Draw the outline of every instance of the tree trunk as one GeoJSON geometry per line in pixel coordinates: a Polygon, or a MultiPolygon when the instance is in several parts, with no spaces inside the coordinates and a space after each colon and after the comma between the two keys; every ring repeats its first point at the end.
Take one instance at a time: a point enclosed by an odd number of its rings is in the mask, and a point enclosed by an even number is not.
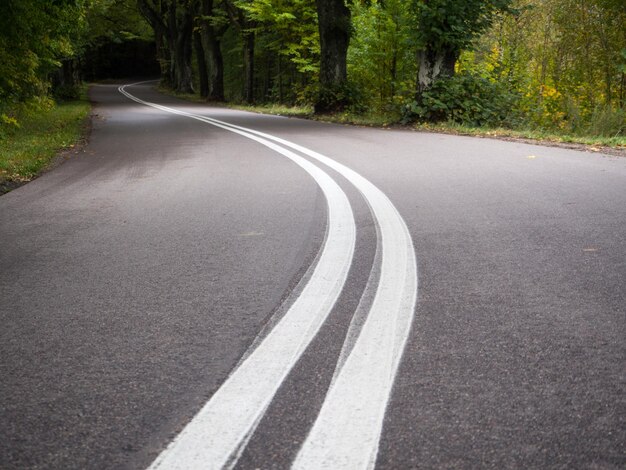
{"type": "Polygon", "coordinates": [[[161,71],[161,82],[167,86],[174,87],[173,76],[172,50],[174,45],[172,33],[164,17],[168,14],[167,6],[160,3],[154,4],[145,0],[137,0],[137,5],[142,16],[147,20],[154,32],[158,58],[161,71]]]}
{"type": "Polygon", "coordinates": [[[170,87],[172,86],[170,72],[170,55],[168,49],[167,42],[162,31],[155,29],[155,40],[157,56],[157,59],[159,63],[161,80],[162,84],[170,87]]]}
{"type": "Polygon", "coordinates": [[[445,77],[450,77],[454,75],[456,62],[460,54],[459,51],[451,48],[442,50],[437,50],[427,47],[425,49],[418,51],[417,58],[418,62],[417,93],[416,95],[418,100],[421,98],[423,92],[429,88],[439,79],[445,77]]]}
{"type": "Polygon", "coordinates": [[[196,58],[198,65],[199,78],[200,94],[201,97],[207,99],[209,92],[209,84],[205,54],[200,34],[198,31],[194,31],[193,36],[194,43],[194,47],[196,54],[196,58]]]}
{"type": "Polygon", "coordinates": [[[321,54],[320,73],[320,82],[322,86],[327,85],[332,87],[347,82],[347,53],[350,36],[350,11],[346,6],[343,0],[317,0],[317,7],[319,23],[321,54]]]}
{"type": "Polygon", "coordinates": [[[202,0],[201,7],[201,12],[203,17],[200,21],[200,32],[205,53],[205,61],[207,65],[208,79],[208,89],[207,100],[220,102],[225,101],[224,92],[224,68],[220,37],[225,32],[225,28],[218,32],[208,19],[213,15],[213,0],[202,0]]]}
{"type": "Polygon", "coordinates": [[[208,52],[209,66],[209,94],[208,99],[211,101],[221,102],[225,101],[224,90],[224,71],[223,58],[221,50],[221,41],[215,39],[210,43],[211,47],[208,52]]]}
{"type": "Polygon", "coordinates": [[[243,9],[236,5],[234,1],[230,0],[225,0],[224,3],[232,24],[236,27],[241,36],[243,44],[243,57],[244,73],[243,96],[245,102],[250,103],[254,103],[254,61],[255,35],[253,30],[256,26],[256,22],[249,19],[243,9]]]}
{"type": "Polygon", "coordinates": [[[327,112],[339,109],[346,105],[345,98],[341,98],[341,90],[347,82],[347,53],[350,39],[351,21],[351,13],[343,0],[316,0],[320,38],[321,55],[320,68],[320,95],[314,109],[319,113],[327,112]]]}
{"type": "Polygon", "coordinates": [[[178,49],[178,29],[176,9],[176,3],[173,1],[166,5],[166,13],[167,23],[166,21],[168,40],[168,46],[170,61],[169,77],[171,85],[174,90],[178,90],[178,86],[179,72],[178,74],[179,63],[178,63],[180,56],[178,49]]]}
{"type": "MultiPolygon", "coordinates": [[[[174,26],[175,38],[174,68],[175,84],[175,90],[182,93],[193,93],[192,72],[192,34],[193,30],[192,15],[190,10],[185,10],[179,24],[176,17],[176,13],[174,10],[174,18],[170,20],[174,26]]],[[[175,10],[175,6],[171,9],[175,10]]]]}
{"type": "Polygon", "coordinates": [[[279,103],[283,103],[284,102],[283,89],[282,68],[282,58],[280,54],[278,57],[278,93],[279,103]]]}
{"type": "Polygon", "coordinates": [[[248,32],[243,35],[244,57],[244,72],[245,76],[244,81],[244,98],[245,102],[250,104],[254,103],[254,56],[255,38],[254,33],[248,32]]]}

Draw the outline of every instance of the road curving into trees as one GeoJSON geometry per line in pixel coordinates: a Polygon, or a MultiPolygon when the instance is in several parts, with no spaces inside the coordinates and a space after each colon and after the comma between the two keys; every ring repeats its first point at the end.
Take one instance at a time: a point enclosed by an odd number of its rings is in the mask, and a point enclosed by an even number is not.
{"type": "Polygon", "coordinates": [[[78,156],[23,187],[0,197],[0,363],[3,373],[0,402],[0,467],[5,468],[268,468],[477,468],[622,467],[625,463],[623,381],[626,256],[626,160],[620,157],[487,139],[344,126],[244,112],[186,102],[157,93],[149,82],[129,86],[97,85],[90,92],[97,113],[90,143],[78,156]]]}

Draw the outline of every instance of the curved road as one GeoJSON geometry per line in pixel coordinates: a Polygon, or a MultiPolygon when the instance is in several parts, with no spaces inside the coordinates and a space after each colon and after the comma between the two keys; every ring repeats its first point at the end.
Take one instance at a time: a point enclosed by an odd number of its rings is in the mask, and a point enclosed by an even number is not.
{"type": "Polygon", "coordinates": [[[158,94],[147,82],[128,86],[98,85],[90,90],[97,112],[89,145],[79,155],[31,183],[0,198],[0,468],[109,469],[235,468],[240,469],[569,468],[624,469],[626,462],[626,158],[485,139],[342,126],[201,106],[158,94]]]}

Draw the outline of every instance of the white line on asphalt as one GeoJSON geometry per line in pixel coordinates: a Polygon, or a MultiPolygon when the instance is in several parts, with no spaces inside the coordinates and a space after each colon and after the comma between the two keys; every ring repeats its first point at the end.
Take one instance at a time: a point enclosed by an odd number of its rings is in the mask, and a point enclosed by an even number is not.
{"type": "Polygon", "coordinates": [[[374,469],[386,409],[400,361],[411,327],[416,298],[417,274],[413,247],[406,225],[390,202],[381,200],[373,210],[381,209],[385,212],[378,217],[382,240],[382,264],[378,287],[371,309],[349,354],[335,376],[319,414],[293,465],[294,469],[317,469],[322,468],[345,469],[374,469]]]}
{"type": "Polygon", "coordinates": [[[349,469],[372,468],[375,464],[385,412],[403,351],[410,331],[417,297],[417,268],[412,241],[405,223],[395,207],[381,190],[353,170],[325,156],[292,142],[264,133],[203,116],[192,115],[196,119],[255,135],[293,149],[327,165],[345,177],[360,191],[369,205],[379,230],[381,255],[381,269],[378,287],[368,315],[354,344],[343,348],[350,353],[337,371],[318,417],[295,461],[294,467],[307,469],[324,468],[349,469]]]}
{"type": "Polygon", "coordinates": [[[354,345],[346,345],[347,357],[340,360],[341,368],[337,370],[319,415],[293,465],[296,469],[358,469],[374,467],[386,409],[400,362],[411,328],[417,297],[417,268],[413,244],[406,224],[393,204],[381,190],[352,169],[328,157],[289,141],[264,133],[205,117],[206,120],[249,132],[298,151],[329,166],[350,181],[361,193],[369,205],[379,230],[381,261],[379,282],[372,305],[354,345]]]}
{"type": "MultiPolygon", "coordinates": [[[[287,312],[257,347],[234,371],[194,418],[152,464],[149,469],[192,469],[221,468],[236,460],[270,403],[278,388],[321,326],[333,307],[343,287],[353,258],[356,232],[353,214],[347,196],[329,175],[307,160],[267,140],[239,129],[235,129],[216,123],[212,124],[256,141],[285,156],[297,164],[313,177],[326,197],[328,209],[328,225],[326,239],[320,256],[309,281],[287,312]]],[[[198,116],[140,100],[120,87],[118,91],[134,101],[161,110],[197,119],[198,116]]]]}

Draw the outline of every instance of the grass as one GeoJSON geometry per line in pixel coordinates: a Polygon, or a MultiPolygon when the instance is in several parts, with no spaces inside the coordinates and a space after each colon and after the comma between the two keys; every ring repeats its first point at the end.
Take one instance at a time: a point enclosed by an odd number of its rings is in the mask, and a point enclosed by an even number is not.
{"type": "MultiPolygon", "coordinates": [[[[60,150],[74,147],[85,131],[87,117],[90,110],[90,104],[84,96],[80,100],[64,102],[54,105],[47,109],[17,113],[16,119],[19,125],[0,131],[0,183],[18,183],[32,180],[47,167],[60,150]]],[[[8,126],[5,122],[0,126],[8,126]]]]}
{"type": "Polygon", "coordinates": [[[541,142],[584,145],[592,148],[597,147],[607,147],[626,151],[626,136],[605,137],[599,136],[587,136],[564,134],[541,130],[493,128],[485,127],[471,127],[449,122],[433,124],[426,123],[403,126],[399,124],[401,118],[398,113],[373,113],[358,114],[347,112],[338,113],[327,115],[314,115],[312,106],[290,106],[273,104],[265,105],[248,105],[228,104],[229,108],[261,113],[311,119],[327,122],[376,127],[407,127],[426,132],[437,132],[458,135],[465,135],[483,137],[531,140],[541,142]]]}
{"type": "Polygon", "coordinates": [[[292,117],[309,118],[313,117],[313,106],[293,106],[278,104],[254,105],[248,105],[227,103],[226,105],[230,108],[259,113],[275,115],[292,117]]]}
{"type": "Polygon", "coordinates": [[[626,150],[626,136],[615,136],[611,137],[571,135],[566,133],[560,134],[544,130],[491,128],[477,127],[470,127],[452,123],[441,123],[439,124],[420,124],[414,127],[420,130],[433,132],[437,132],[484,137],[522,139],[533,140],[543,142],[570,144],[577,144],[592,147],[607,147],[622,150],[626,150]]]}
{"type": "MultiPolygon", "coordinates": [[[[312,106],[292,106],[277,104],[269,104],[249,105],[230,103],[224,103],[228,108],[260,113],[302,118],[335,123],[387,128],[389,127],[410,128],[420,131],[505,139],[517,139],[554,144],[569,144],[590,149],[588,150],[615,149],[619,154],[626,153],[626,136],[611,136],[613,137],[576,135],[536,129],[513,129],[465,126],[450,122],[432,124],[426,123],[407,125],[400,125],[401,118],[400,114],[391,112],[387,113],[373,112],[362,114],[347,112],[324,115],[315,115],[312,106]]],[[[185,94],[177,93],[165,88],[158,88],[164,93],[195,102],[206,102],[196,94],[185,94]]]]}

